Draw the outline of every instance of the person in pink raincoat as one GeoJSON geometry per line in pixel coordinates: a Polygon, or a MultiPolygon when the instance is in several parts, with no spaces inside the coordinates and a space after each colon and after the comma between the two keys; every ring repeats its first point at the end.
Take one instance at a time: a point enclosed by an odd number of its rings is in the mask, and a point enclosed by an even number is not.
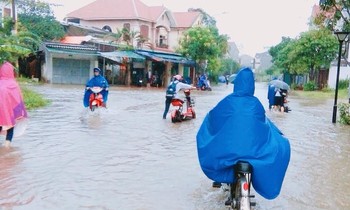
{"type": "Polygon", "coordinates": [[[9,147],[11,143],[14,133],[15,125],[21,120],[27,118],[27,113],[20,88],[18,84],[15,79],[14,66],[10,63],[5,61],[0,67],[0,134],[6,134],[6,137],[4,145],[5,147],[9,147]]]}

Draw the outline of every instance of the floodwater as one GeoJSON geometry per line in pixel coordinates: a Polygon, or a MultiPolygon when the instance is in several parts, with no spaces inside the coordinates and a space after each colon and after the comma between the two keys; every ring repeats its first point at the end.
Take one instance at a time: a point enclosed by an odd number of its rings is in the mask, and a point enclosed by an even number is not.
{"type": "MultiPolygon", "coordinates": [[[[32,88],[52,100],[51,105],[31,112],[28,127],[24,135],[13,139],[12,149],[0,148],[0,210],[48,210],[65,209],[112,210],[224,210],[225,192],[221,189],[215,189],[211,187],[212,182],[201,171],[197,157],[195,135],[206,113],[220,100],[232,91],[232,85],[219,85],[210,92],[193,90],[192,95],[196,103],[197,119],[180,123],[171,123],[170,119],[162,120],[162,114],[164,107],[164,90],[153,88],[136,88],[114,87],[110,89],[108,109],[92,113],[82,107],[83,86],[71,86],[43,85],[32,88]]],[[[257,210],[274,209],[301,209],[305,210],[342,209],[350,209],[350,127],[331,123],[333,104],[332,100],[313,101],[296,99],[292,94],[289,98],[292,111],[288,113],[267,112],[268,117],[281,129],[289,140],[292,148],[291,159],[280,195],[275,200],[267,200],[256,194],[257,210]]],[[[266,85],[258,83],[256,87],[256,95],[267,108],[266,85]]]]}

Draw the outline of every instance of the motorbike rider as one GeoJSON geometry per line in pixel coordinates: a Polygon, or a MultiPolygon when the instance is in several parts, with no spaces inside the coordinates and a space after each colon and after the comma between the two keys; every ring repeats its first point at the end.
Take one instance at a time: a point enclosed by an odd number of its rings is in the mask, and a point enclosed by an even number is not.
{"type": "Polygon", "coordinates": [[[205,75],[204,73],[199,76],[198,84],[198,88],[202,90],[211,90],[210,83],[206,74],[205,75]]]}
{"type": "Polygon", "coordinates": [[[169,110],[172,99],[177,98],[179,98],[178,93],[181,90],[197,89],[193,86],[182,82],[183,79],[181,75],[175,75],[175,77],[174,75],[171,83],[170,83],[166,92],[165,108],[163,115],[163,119],[166,119],[166,116],[169,110]],[[168,91],[170,87],[175,87],[172,93],[168,91]]]}
{"type": "Polygon", "coordinates": [[[108,91],[109,85],[106,79],[101,75],[102,71],[97,67],[93,68],[94,76],[87,82],[85,90],[83,104],[84,102],[84,107],[88,107],[89,105],[89,100],[90,96],[93,92],[91,90],[92,87],[100,87],[104,89],[100,92],[102,94],[103,98],[103,106],[106,107],[106,105],[108,98],[108,91]]]}
{"type": "Polygon", "coordinates": [[[196,137],[197,141],[197,149],[200,166],[207,177],[215,182],[224,183],[233,183],[234,172],[233,165],[240,161],[245,161],[250,163],[253,167],[253,172],[252,181],[255,191],[267,199],[274,199],[279,195],[290,158],[290,145],[288,140],[276,126],[266,117],[264,108],[258,98],[254,96],[255,88],[255,84],[253,72],[250,68],[244,68],[239,71],[234,81],[234,91],[219,102],[206,116],[200,127],[196,137]]]}
{"type": "MultiPolygon", "coordinates": [[[[269,84],[268,87],[268,91],[267,98],[269,102],[269,110],[271,111],[275,104],[275,97],[277,89],[276,88],[273,84],[269,84]]],[[[271,80],[277,80],[277,78],[275,77],[271,80]]]]}

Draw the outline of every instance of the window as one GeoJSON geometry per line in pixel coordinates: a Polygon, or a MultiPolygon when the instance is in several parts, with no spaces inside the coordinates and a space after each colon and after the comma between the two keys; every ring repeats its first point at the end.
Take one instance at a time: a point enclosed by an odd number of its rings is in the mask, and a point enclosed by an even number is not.
{"type": "Polygon", "coordinates": [[[110,26],[107,25],[103,27],[102,30],[110,32],[112,32],[112,28],[111,30],[110,26]]]}
{"type": "Polygon", "coordinates": [[[140,29],[140,33],[141,37],[145,38],[146,39],[150,38],[149,37],[149,27],[146,25],[141,25],[140,29]]]}
{"type": "Polygon", "coordinates": [[[164,44],[165,38],[164,36],[160,35],[159,40],[159,45],[162,46],[164,44]]]}
{"type": "Polygon", "coordinates": [[[11,9],[7,8],[4,8],[4,12],[3,17],[10,17],[11,15],[11,9]]]}
{"type": "Polygon", "coordinates": [[[126,30],[130,31],[130,23],[124,23],[124,24],[123,28],[128,29],[126,30]]]}

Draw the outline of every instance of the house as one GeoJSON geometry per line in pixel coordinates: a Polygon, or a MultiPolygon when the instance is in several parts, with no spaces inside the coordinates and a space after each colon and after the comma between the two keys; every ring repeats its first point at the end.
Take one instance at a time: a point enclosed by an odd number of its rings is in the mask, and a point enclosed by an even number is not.
{"type": "Polygon", "coordinates": [[[41,77],[44,81],[49,83],[64,84],[85,84],[93,75],[92,69],[98,65],[98,58],[99,54],[97,48],[90,46],[74,44],[67,44],[52,42],[45,42],[41,47],[41,51],[44,56],[44,60],[41,72],[41,77]]]}
{"type": "MultiPolygon", "coordinates": [[[[65,21],[72,22],[85,26],[93,27],[116,33],[124,28],[128,29],[131,32],[137,32],[142,38],[147,39],[147,43],[155,47],[163,49],[170,49],[172,52],[177,46],[178,41],[184,31],[191,27],[198,25],[201,25],[202,14],[198,12],[172,12],[163,6],[147,6],[139,0],[97,0],[89,4],[66,15],[65,21]]],[[[133,39],[133,45],[137,46],[138,39],[133,39]]]]}
{"type": "MultiPolygon", "coordinates": [[[[320,88],[327,87],[331,88],[335,88],[336,84],[336,82],[338,59],[335,59],[331,64],[330,68],[325,69],[320,69],[319,74],[317,80],[317,84],[318,84],[320,88]]],[[[341,58],[339,76],[339,80],[341,80],[350,79],[350,69],[349,62],[348,62],[350,57],[348,51],[349,53],[349,38],[347,41],[343,42],[344,46],[343,46],[345,54],[345,56],[341,58]]],[[[314,5],[312,10],[311,19],[312,20],[314,19],[321,13],[330,18],[335,14],[331,12],[325,12],[321,10],[319,5],[314,5]]],[[[309,28],[314,30],[315,26],[311,24],[309,28]]]]}
{"type": "Polygon", "coordinates": [[[13,19],[12,6],[12,5],[8,3],[4,2],[0,2],[0,23],[3,24],[3,18],[8,17],[12,17],[13,19]]]}
{"type": "MultiPolygon", "coordinates": [[[[195,79],[195,70],[193,62],[178,62],[178,60],[189,60],[185,58],[179,58],[174,60],[170,59],[165,59],[164,55],[179,57],[175,50],[178,45],[178,42],[185,30],[197,25],[201,25],[202,14],[198,12],[173,12],[162,6],[148,6],[139,0],[97,0],[66,15],[65,21],[68,23],[73,23],[81,26],[99,29],[109,32],[118,33],[124,29],[128,31],[129,40],[122,37],[118,44],[129,44],[140,50],[145,50],[151,55],[146,57],[147,59],[142,66],[139,61],[137,65],[140,73],[135,73],[149,80],[152,75],[161,79],[161,86],[167,85],[170,81],[171,75],[176,74],[181,74],[185,77],[191,77],[192,81],[195,79]],[[164,56],[160,59],[151,59],[161,55],[164,56]]],[[[130,65],[135,66],[132,62],[130,65]]]]}

